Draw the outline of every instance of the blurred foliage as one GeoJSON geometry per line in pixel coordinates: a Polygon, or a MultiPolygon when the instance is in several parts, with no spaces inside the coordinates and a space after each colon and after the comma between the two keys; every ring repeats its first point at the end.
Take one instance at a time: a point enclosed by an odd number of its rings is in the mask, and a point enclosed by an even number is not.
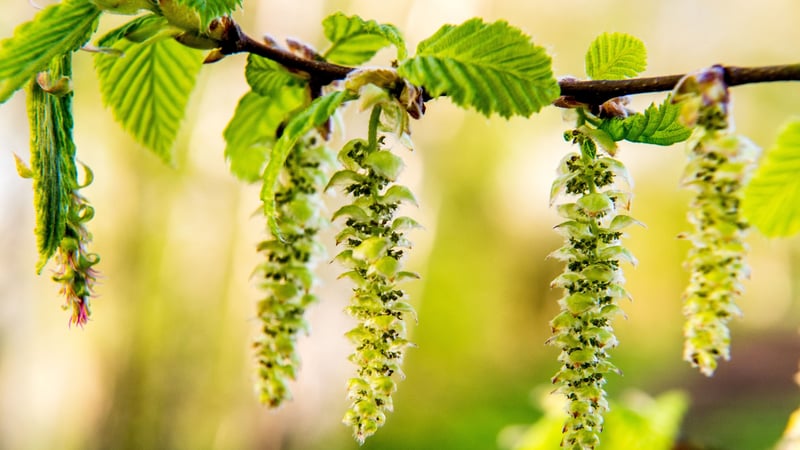
{"type": "MultiPolygon", "coordinates": [[[[654,399],[640,392],[628,392],[621,402],[610,401],[610,410],[607,414],[601,443],[597,450],[669,450],[673,448],[683,417],[688,407],[688,400],[685,394],[673,391],[662,394],[654,399]]],[[[546,414],[530,427],[509,447],[515,450],[550,450],[558,447],[562,437],[561,429],[563,425],[563,404],[559,401],[555,401],[544,391],[541,402],[546,414]]],[[[508,440],[512,438],[513,429],[505,431],[508,440]]]]}

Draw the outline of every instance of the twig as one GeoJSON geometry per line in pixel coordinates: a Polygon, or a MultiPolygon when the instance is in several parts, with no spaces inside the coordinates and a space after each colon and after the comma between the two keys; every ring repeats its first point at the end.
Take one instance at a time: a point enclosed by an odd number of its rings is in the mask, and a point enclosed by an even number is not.
{"type": "MultiPolygon", "coordinates": [[[[255,54],[272,60],[291,70],[305,73],[321,85],[345,78],[354,68],[301,57],[281,48],[258,41],[246,35],[231,19],[222,24],[226,27],[223,36],[221,50],[224,55],[242,52],[255,54]]],[[[621,80],[586,80],[564,79],[560,80],[561,95],[575,102],[598,105],[612,98],[629,95],[667,91],[671,90],[684,75],[674,75],[637,78],[621,80]]],[[[728,86],[733,86],[756,83],[783,81],[800,81],[800,64],[792,64],[758,67],[722,66],[725,71],[725,78],[728,86]]]]}

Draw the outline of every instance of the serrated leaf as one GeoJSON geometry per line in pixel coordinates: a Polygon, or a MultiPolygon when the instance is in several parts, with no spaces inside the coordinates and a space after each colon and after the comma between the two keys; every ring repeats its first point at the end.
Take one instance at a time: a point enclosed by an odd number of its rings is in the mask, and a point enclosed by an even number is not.
{"type": "MultiPolygon", "coordinates": [[[[45,264],[58,248],[65,233],[71,193],[77,186],[77,172],[74,161],[76,148],[72,136],[73,121],[72,112],[72,93],[58,96],[48,93],[35,80],[29,82],[27,101],[28,116],[31,130],[30,149],[34,191],[34,203],[36,211],[36,226],[35,231],[40,259],[37,265],[37,271],[41,272],[45,264]]],[[[71,76],[71,53],[55,59],[49,65],[50,76],[57,78],[71,76]]]]}
{"type": "Polygon", "coordinates": [[[743,205],[743,213],[746,219],[764,235],[770,237],[779,237],[795,235],[800,229],[800,160],[800,119],[795,119],[784,127],[780,133],[774,146],[768,151],[745,191],[743,205]]]}
{"type": "Polygon", "coordinates": [[[263,96],[271,97],[287,87],[303,86],[308,82],[297,76],[292,74],[281,65],[273,61],[251,53],[248,57],[245,73],[247,81],[253,91],[263,96]]]}
{"type": "Polygon", "coordinates": [[[238,103],[233,117],[224,131],[223,135],[226,141],[225,156],[229,162],[231,172],[242,180],[250,182],[255,181],[260,177],[268,156],[269,150],[277,138],[276,134],[281,124],[285,122],[292,112],[301,106],[305,95],[303,89],[286,87],[268,98],[251,91],[245,94],[238,103]]]}
{"type": "Polygon", "coordinates": [[[242,0],[170,0],[180,5],[186,6],[196,11],[199,15],[202,29],[206,27],[212,20],[223,15],[230,15],[236,9],[242,6],[242,0]]]}
{"type": "Polygon", "coordinates": [[[202,64],[202,52],[186,47],[171,39],[157,37],[142,43],[136,43],[122,39],[113,43],[112,48],[121,52],[121,56],[100,53],[96,55],[95,63],[104,103],[111,108],[118,122],[142,144],[151,150],[167,163],[172,163],[172,151],[180,123],[185,115],[185,108],[202,64]]]}
{"type": "Polygon", "coordinates": [[[634,77],[645,70],[647,54],[644,43],[637,38],[623,33],[604,33],[596,38],[590,46],[585,58],[586,72],[589,78],[597,80],[601,79],[616,80],[634,77]]]}
{"type": "Polygon", "coordinates": [[[67,0],[62,3],[50,5],[35,16],[33,20],[25,23],[16,28],[12,37],[0,41],[0,103],[5,102],[16,91],[21,88],[38,72],[42,71],[54,58],[78,49],[88,41],[95,29],[101,12],[94,4],[83,0],[67,0]]]}
{"type": "Polygon", "coordinates": [[[316,99],[306,108],[289,120],[282,134],[273,147],[267,167],[264,171],[261,198],[264,203],[264,211],[270,230],[275,237],[282,238],[275,215],[275,193],[278,177],[289,153],[301,137],[311,130],[327,121],[345,101],[352,99],[352,95],[343,91],[338,91],[316,99]]]}
{"type": "Polygon", "coordinates": [[[414,84],[423,87],[434,97],[445,94],[460,106],[470,106],[487,116],[497,113],[504,117],[518,115],[527,117],[549,104],[559,96],[560,89],[551,71],[551,59],[542,48],[533,44],[528,36],[503,21],[488,24],[477,18],[457,26],[445,25],[432,36],[419,44],[416,55],[400,64],[399,73],[414,84]]]}
{"type": "Polygon", "coordinates": [[[395,26],[388,24],[380,24],[373,20],[367,21],[357,16],[347,16],[339,11],[323,20],[324,34],[332,44],[323,54],[323,57],[330,62],[348,65],[359,65],[368,61],[381,49],[389,45],[394,45],[397,50],[397,60],[403,60],[407,58],[407,51],[403,37],[395,26]]]}
{"type": "Polygon", "coordinates": [[[672,103],[669,97],[660,105],[651,104],[643,113],[636,113],[624,119],[614,118],[605,120],[600,124],[599,128],[607,133],[616,141],[623,140],[634,142],[665,146],[686,140],[691,134],[691,129],[683,125],[679,120],[681,110],[680,105],[672,103]]]}

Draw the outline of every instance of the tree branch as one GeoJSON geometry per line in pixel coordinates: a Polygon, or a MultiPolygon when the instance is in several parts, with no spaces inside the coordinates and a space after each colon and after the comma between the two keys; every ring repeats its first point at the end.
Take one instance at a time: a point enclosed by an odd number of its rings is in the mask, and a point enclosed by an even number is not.
{"type": "MultiPolygon", "coordinates": [[[[576,101],[591,104],[600,104],[612,98],[621,96],[672,90],[684,74],[663,76],[638,78],[622,80],[581,80],[565,79],[559,81],[562,96],[567,96],[576,101]]],[[[800,81],[800,64],[758,67],[748,67],[722,66],[725,72],[725,80],[728,86],[735,86],[754,83],[782,81],[800,81]]]]}
{"type": "MultiPolygon", "coordinates": [[[[242,52],[255,54],[272,60],[293,71],[305,73],[321,85],[345,78],[354,68],[301,57],[281,48],[258,41],[246,35],[230,18],[221,41],[221,52],[226,55],[242,52]]],[[[570,101],[595,105],[599,105],[612,98],[630,95],[659,92],[672,90],[684,74],[637,78],[621,80],[587,80],[563,79],[559,81],[562,97],[567,97],[570,101]]],[[[729,86],[735,86],[755,83],[785,81],[800,81],[800,64],[792,64],[758,67],[721,66],[725,72],[725,80],[729,86]]]]}

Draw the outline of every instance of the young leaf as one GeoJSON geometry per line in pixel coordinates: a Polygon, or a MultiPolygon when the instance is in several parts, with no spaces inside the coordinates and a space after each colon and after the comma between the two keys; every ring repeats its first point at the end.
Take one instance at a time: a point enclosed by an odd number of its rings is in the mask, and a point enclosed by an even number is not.
{"type": "Polygon", "coordinates": [[[253,91],[263,96],[271,96],[276,93],[289,86],[302,86],[306,84],[306,81],[292,74],[279,64],[271,60],[250,53],[248,57],[245,74],[248,83],[253,91]]]}
{"type": "Polygon", "coordinates": [[[306,108],[290,119],[281,136],[274,145],[266,168],[263,175],[263,183],[261,193],[261,198],[264,203],[265,215],[268,220],[268,225],[274,236],[280,238],[281,234],[275,216],[275,193],[278,177],[289,153],[300,138],[309,131],[327,121],[344,102],[352,99],[352,94],[342,91],[338,91],[316,99],[306,108]]]}
{"type": "Polygon", "coordinates": [[[268,98],[251,91],[245,94],[239,102],[233,117],[223,133],[226,142],[225,157],[229,160],[231,173],[243,180],[251,182],[257,180],[266,161],[269,150],[277,138],[276,134],[279,127],[288,117],[290,113],[301,106],[305,95],[303,89],[299,88],[286,87],[268,98]]]}
{"type": "MultiPolygon", "coordinates": [[[[72,136],[72,94],[57,96],[47,92],[33,79],[29,85],[27,101],[29,121],[31,126],[31,160],[34,188],[34,202],[36,210],[36,227],[35,231],[40,258],[36,268],[39,273],[58,248],[65,233],[70,204],[70,194],[76,187],[69,182],[76,177],[76,169],[74,164],[75,146],[72,136]]],[[[49,66],[52,77],[71,76],[71,53],[54,60],[49,66]]]]}
{"type": "Polygon", "coordinates": [[[604,33],[596,38],[590,46],[585,58],[586,74],[593,79],[606,79],[613,80],[634,77],[646,69],[646,49],[642,41],[630,35],[622,33],[604,33]]]}
{"type": "Polygon", "coordinates": [[[797,233],[800,229],[800,171],[800,119],[794,119],[781,131],[773,148],[767,153],[745,191],[743,203],[743,213],[747,220],[766,236],[773,237],[789,236],[797,233]]]}
{"type": "Polygon", "coordinates": [[[330,62],[348,65],[359,65],[368,61],[381,49],[389,45],[394,45],[397,50],[397,60],[403,60],[407,58],[407,51],[404,40],[399,31],[395,26],[388,24],[378,24],[375,20],[366,21],[357,16],[347,16],[339,11],[323,20],[324,33],[331,43],[330,48],[324,52],[323,57],[330,62]]]}
{"type": "Polygon", "coordinates": [[[599,128],[609,134],[615,141],[626,140],[633,142],[643,143],[666,146],[686,140],[691,134],[691,130],[678,121],[681,110],[680,105],[672,103],[669,97],[660,105],[651,104],[642,114],[636,113],[624,119],[616,118],[606,119],[600,124],[599,128]]]}
{"type": "Polygon", "coordinates": [[[133,42],[143,42],[153,36],[159,31],[167,27],[168,23],[167,19],[162,16],[155,14],[146,14],[132,20],[125,24],[109,32],[98,40],[97,45],[102,48],[111,46],[118,41],[125,38],[133,42]]]}
{"type": "Polygon", "coordinates": [[[157,36],[140,44],[122,39],[113,43],[112,48],[122,52],[122,56],[98,53],[95,62],[103,100],[113,111],[118,122],[141,143],[150,149],[166,162],[172,162],[172,149],[180,123],[185,113],[185,108],[202,64],[202,52],[186,47],[171,39],[157,36]]]}
{"type": "Polygon", "coordinates": [[[60,55],[71,52],[81,47],[88,40],[95,29],[101,11],[93,4],[84,0],[66,0],[62,3],[51,5],[36,15],[34,19],[21,25],[15,29],[13,36],[0,42],[0,103],[4,102],[34,76],[38,72],[44,70],[51,60],[60,55]]]}
{"type": "MultiPolygon", "coordinates": [[[[190,31],[203,31],[213,19],[225,15],[229,15],[237,8],[242,7],[242,0],[168,0],[168,3],[177,5],[179,8],[172,8],[176,11],[181,7],[188,7],[199,15],[200,24],[199,28],[190,31]]],[[[160,4],[165,2],[161,0],[160,4]]]]}
{"type": "Polygon", "coordinates": [[[561,92],[552,72],[550,58],[541,47],[534,45],[526,34],[502,21],[487,24],[476,18],[457,26],[445,25],[432,36],[419,44],[416,56],[402,62],[398,69],[401,76],[408,78],[415,85],[422,86],[434,97],[446,94],[459,106],[471,106],[488,116],[495,112],[507,118],[513,115],[529,116],[552,102],[561,92]]]}

